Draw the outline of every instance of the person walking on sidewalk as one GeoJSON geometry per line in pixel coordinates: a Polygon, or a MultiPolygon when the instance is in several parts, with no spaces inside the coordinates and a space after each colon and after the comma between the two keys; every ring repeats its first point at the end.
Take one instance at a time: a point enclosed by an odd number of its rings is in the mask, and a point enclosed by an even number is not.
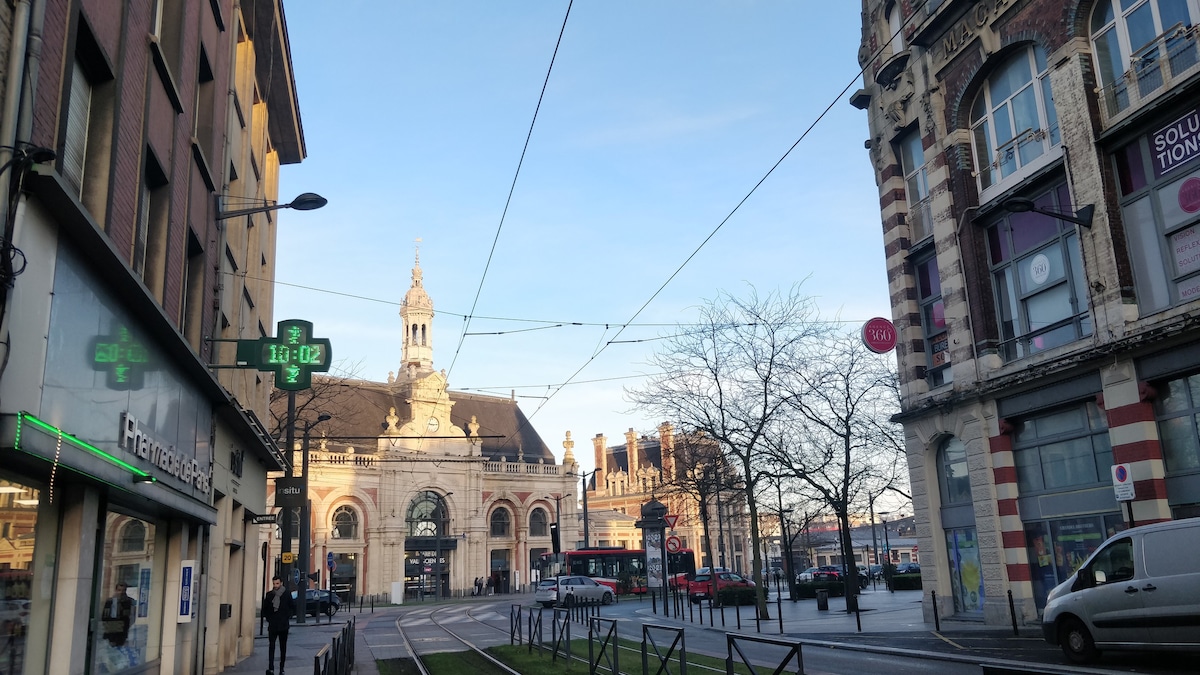
{"type": "Polygon", "coordinates": [[[280,576],[275,576],[272,580],[273,587],[264,598],[262,608],[262,614],[268,625],[268,662],[267,675],[274,675],[273,668],[276,642],[278,639],[280,650],[279,675],[284,675],[284,666],[286,658],[288,634],[292,617],[295,613],[295,605],[292,596],[283,586],[280,576]]]}

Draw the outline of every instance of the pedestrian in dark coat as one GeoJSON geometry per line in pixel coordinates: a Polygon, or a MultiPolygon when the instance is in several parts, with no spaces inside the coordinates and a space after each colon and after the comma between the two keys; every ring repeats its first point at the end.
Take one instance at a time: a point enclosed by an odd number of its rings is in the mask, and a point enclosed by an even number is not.
{"type": "Polygon", "coordinates": [[[284,675],[284,667],[286,656],[288,635],[291,619],[295,614],[295,602],[290,593],[283,585],[279,575],[272,578],[273,589],[264,596],[262,608],[262,615],[267,622],[269,646],[267,675],[274,675],[273,667],[276,643],[278,641],[280,649],[279,674],[284,675]]]}

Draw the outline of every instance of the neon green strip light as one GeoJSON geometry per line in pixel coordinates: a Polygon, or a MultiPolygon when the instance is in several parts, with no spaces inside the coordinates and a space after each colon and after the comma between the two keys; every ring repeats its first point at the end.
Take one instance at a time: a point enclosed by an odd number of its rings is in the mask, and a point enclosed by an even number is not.
{"type": "Polygon", "coordinates": [[[137,476],[151,479],[152,475],[118,458],[39,419],[25,412],[19,412],[17,416],[17,427],[14,446],[20,450],[21,426],[25,421],[53,436],[59,436],[76,446],[99,456],[116,465],[129,471],[137,476]]]}

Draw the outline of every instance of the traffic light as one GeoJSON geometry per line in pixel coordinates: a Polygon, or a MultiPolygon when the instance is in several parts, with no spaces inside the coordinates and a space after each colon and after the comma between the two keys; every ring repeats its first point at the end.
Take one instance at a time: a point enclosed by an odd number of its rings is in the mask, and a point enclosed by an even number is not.
{"type": "Polygon", "coordinates": [[[561,552],[561,548],[558,524],[551,524],[550,528],[552,543],[552,552],[557,553],[561,552]]]}

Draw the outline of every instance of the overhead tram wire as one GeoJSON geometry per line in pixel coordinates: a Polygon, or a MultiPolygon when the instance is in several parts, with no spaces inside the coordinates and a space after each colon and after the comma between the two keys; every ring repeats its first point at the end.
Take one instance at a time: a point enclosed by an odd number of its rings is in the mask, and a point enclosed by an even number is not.
{"type": "Polygon", "coordinates": [[[574,0],[569,0],[552,56],[526,137],[525,142],[510,187],[502,213],[469,314],[464,319],[463,330],[450,365],[446,372],[447,382],[452,372],[469,330],[472,317],[477,307],[484,283],[498,242],[529,145],[541,106],[562,40],[574,0]]]}
{"type": "MultiPolygon", "coordinates": [[[[723,227],[787,158],[866,72],[865,65],[833,99],[805,130],[800,136],[766,172],[748,192],[684,260],[632,316],[628,321],[621,325],[616,334],[599,349],[586,359],[582,365],[560,385],[555,388],[532,413],[528,415],[513,437],[519,435],[522,430],[552,398],[600,356],[624,331],[657,297],[723,227]]],[[[886,46],[891,44],[890,38],[865,61],[868,65],[881,55],[886,46]]],[[[902,33],[916,15],[914,11],[898,28],[891,38],[902,33]]]]}

